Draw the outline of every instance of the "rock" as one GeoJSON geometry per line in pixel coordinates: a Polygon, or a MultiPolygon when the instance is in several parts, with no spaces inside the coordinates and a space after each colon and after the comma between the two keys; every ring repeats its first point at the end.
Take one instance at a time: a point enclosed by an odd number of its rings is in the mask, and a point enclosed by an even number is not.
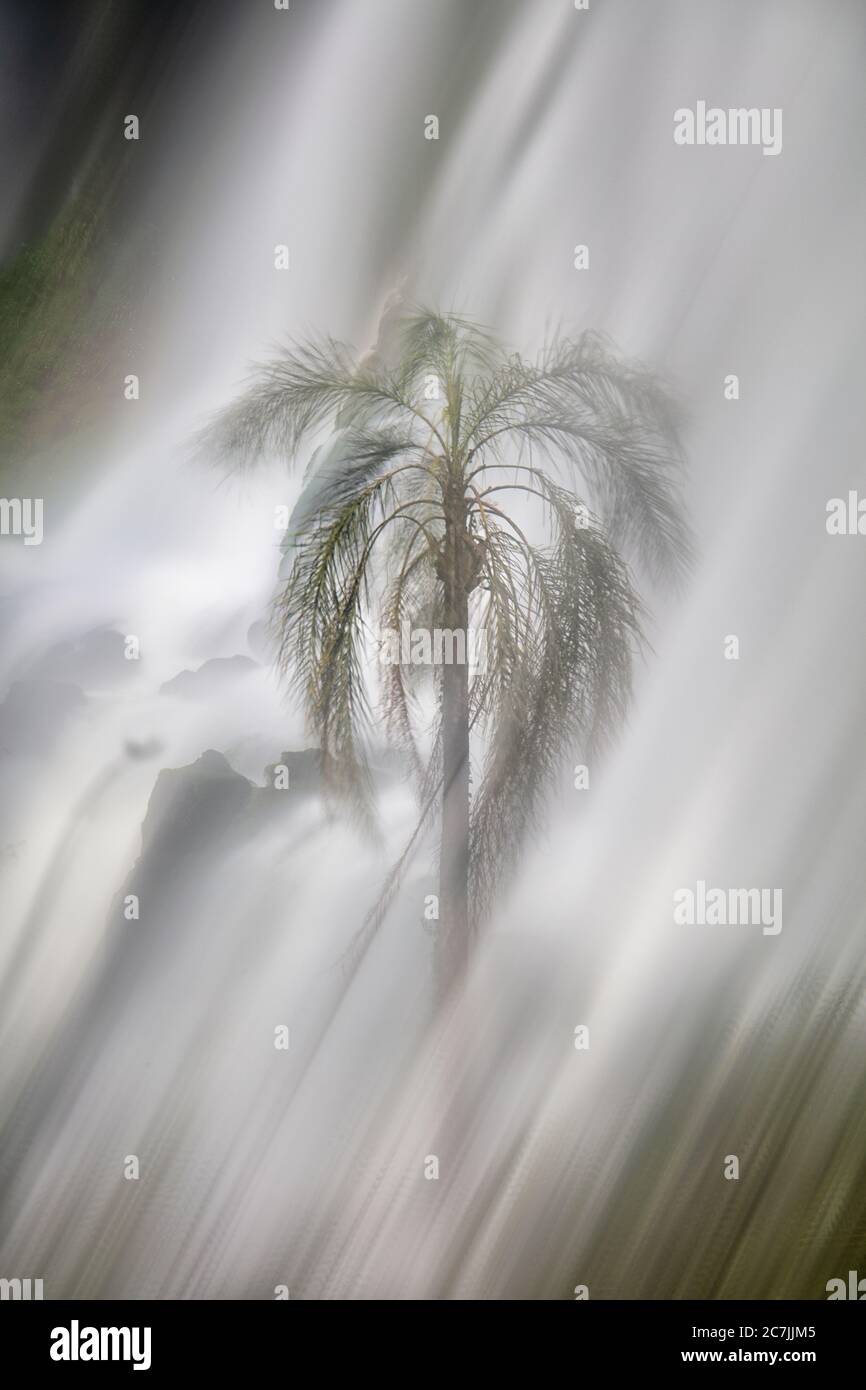
{"type": "Polygon", "coordinates": [[[194,763],[178,769],[163,769],[157,777],[142,827],[142,860],[165,855],[168,860],[175,860],[209,846],[231,827],[248,807],[255,787],[232,768],[222,754],[214,750],[206,750],[194,763]]]}
{"type": "Polygon", "coordinates": [[[196,670],[185,670],[161,685],[159,693],[187,699],[205,699],[224,690],[231,682],[260,668],[256,662],[243,654],[230,657],[212,658],[196,670]]]}

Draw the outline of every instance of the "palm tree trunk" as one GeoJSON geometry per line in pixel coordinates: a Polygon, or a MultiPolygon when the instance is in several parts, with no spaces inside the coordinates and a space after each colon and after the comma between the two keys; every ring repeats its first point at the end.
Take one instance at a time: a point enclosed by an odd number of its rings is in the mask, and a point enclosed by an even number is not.
{"type": "Polygon", "coordinates": [[[464,975],[469,953],[468,875],[469,865],[469,727],[468,600],[466,558],[465,504],[461,488],[446,508],[446,525],[443,549],[444,567],[444,627],[463,635],[467,650],[466,660],[444,665],[442,692],[443,790],[440,872],[440,924],[442,947],[440,954],[440,986],[445,994],[464,975]]]}
{"type": "Polygon", "coordinates": [[[463,987],[467,979],[470,953],[469,922],[469,843],[470,811],[468,621],[470,589],[475,581],[473,547],[467,533],[464,491],[461,479],[445,497],[445,534],[441,554],[444,595],[443,624],[454,633],[463,633],[466,650],[463,663],[445,664],[442,669],[442,742],[443,776],[442,828],[440,863],[440,933],[436,987],[438,1015],[446,1031],[439,1037],[443,1056],[447,1061],[443,1086],[435,1097],[439,1111],[435,1148],[443,1167],[443,1175],[449,1184],[458,1180],[472,1135],[476,1063],[472,1037],[467,1028],[466,1000],[463,987]]]}

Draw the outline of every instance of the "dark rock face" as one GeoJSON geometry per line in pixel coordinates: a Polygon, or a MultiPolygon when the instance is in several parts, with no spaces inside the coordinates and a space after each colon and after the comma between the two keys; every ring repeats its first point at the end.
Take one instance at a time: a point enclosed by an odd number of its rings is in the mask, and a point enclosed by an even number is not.
{"type": "Polygon", "coordinates": [[[187,699],[205,700],[223,691],[232,681],[259,668],[258,663],[243,654],[230,657],[210,659],[195,671],[185,670],[161,685],[159,693],[187,699]]]}
{"type": "Polygon", "coordinates": [[[220,752],[209,750],[188,766],[158,772],[142,826],[141,853],[111,906],[108,937],[113,942],[111,972],[117,989],[132,988],[136,973],[171,958],[175,943],[207,933],[212,914],[208,906],[221,870],[233,852],[249,840],[255,823],[249,814],[257,788],[234,770],[220,752]],[[136,899],[134,919],[129,916],[130,898],[136,899]]]}
{"type": "Polygon", "coordinates": [[[77,685],[46,680],[21,680],[12,684],[0,708],[0,752],[7,755],[23,754],[34,755],[43,754],[52,747],[71,719],[86,707],[86,697],[77,685]]]}
{"type": "Polygon", "coordinates": [[[316,795],[321,789],[321,756],[318,750],[285,751],[267,770],[265,787],[259,787],[234,770],[220,751],[206,750],[192,765],[159,771],[142,827],[142,853],[137,868],[149,860],[163,877],[173,862],[197,853],[217,850],[223,836],[231,835],[237,843],[260,829],[261,818],[297,804],[297,795],[316,795]],[[283,766],[289,770],[289,789],[274,790],[275,768],[283,766]]]}
{"type": "Polygon", "coordinates": [[[229,828],[248,807],[254,790],[253,784],[233,770],[221,753],[208,749],[195,763],[179,769],[162,769],[157,778],[142,828],[142,858],[165,853],[174,859],[207,847],[229,828]]]}
{"type": "Polygon", "coordinates": [[[287,751],[267,770],[265,787],[257,786],[232,768],[222,753],[208,749],[193,763],[177,769],[162,769],[157,777],[142,825],[142,852],[117,898],[113,912],[116,921],[121,920],[123,899],[132,893],[148,904],[149,919],[180,923],[188,917],[184,904],[189,894],[196,895],[210,876],[210,868],[276,820],[298,808],[299,800],[319,793],[321,785],[319,750],[287,751]],[[289,769],[289,788],[277,790],[273,773],[280,764],[289,769]]]}

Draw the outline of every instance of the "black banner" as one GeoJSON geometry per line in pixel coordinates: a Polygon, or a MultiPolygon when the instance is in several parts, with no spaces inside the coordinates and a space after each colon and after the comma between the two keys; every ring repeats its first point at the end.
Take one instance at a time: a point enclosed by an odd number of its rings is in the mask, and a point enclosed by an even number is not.
{"type": "MultiPolygon", "coordinates": [[[[319,1366],[334,1353],[333,1332],[347,1327],[361,1329],[356,1312],[315,1313],[287,1302],[40,1302],[0,1304],[0,1321],[6,1349],[24,1373],[49,1373],[52,1378],[143,1373],[152,1380],[188,1372],[201,1379],[282,1367],[290,1374],[293,1362],[306,1351],[319,1366]],[[326,1344],[319,1339],[326,1327],[332,1329],[326,1344]]],[[[822,1374],[856,1364],[863,1340],[863,1314],[834,1302],[681,1302],[587,1301],[529,1316],[531,1327],[555,1338],[564,1337],[584,1367],[591,1363],[597,1372],[628,1370],[664,1373],[676,1367],[802,1365],[822,1374]]],[[[422,1335],[447,1329],[469,1334],[460,1309],[440,1311],[422,1315],[422,1335]]],[[[453,1344],[431,1340],[424,1342],[423,1370],[428,1374],[435,1364],[437,1345],[451,1360],[453,1344]]],[[[389,1334],[396,1349],[416,1315],[407,1308],[389,1334]]],[[[554,1344],[534,1342],[525,1349],[533,1358],[561,1353],[554,1344]]]]}

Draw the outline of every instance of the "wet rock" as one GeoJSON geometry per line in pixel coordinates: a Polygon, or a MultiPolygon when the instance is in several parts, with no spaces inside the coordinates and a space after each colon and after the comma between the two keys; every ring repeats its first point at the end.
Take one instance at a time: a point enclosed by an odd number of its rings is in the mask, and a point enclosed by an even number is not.
{"type": "Polygon", "coordinates": [[[195,671],[185,670],[161,685],[159,693],[187,699],[204,700],[222,692],[234,681],[260,668],[256,662],[243,654],[230,657],[211,658],[195,671]]]}
{"type": "Polygon", "coordinates": [[[214,750],[206,750],[194,763],[178,769],[163,769],[157,777],[142,827],[142,858],[164,855],[171,861],[210,845],[232,826],[248,807],[254,790],[253,784],[234,770],[222,754],[214,750]]]}

